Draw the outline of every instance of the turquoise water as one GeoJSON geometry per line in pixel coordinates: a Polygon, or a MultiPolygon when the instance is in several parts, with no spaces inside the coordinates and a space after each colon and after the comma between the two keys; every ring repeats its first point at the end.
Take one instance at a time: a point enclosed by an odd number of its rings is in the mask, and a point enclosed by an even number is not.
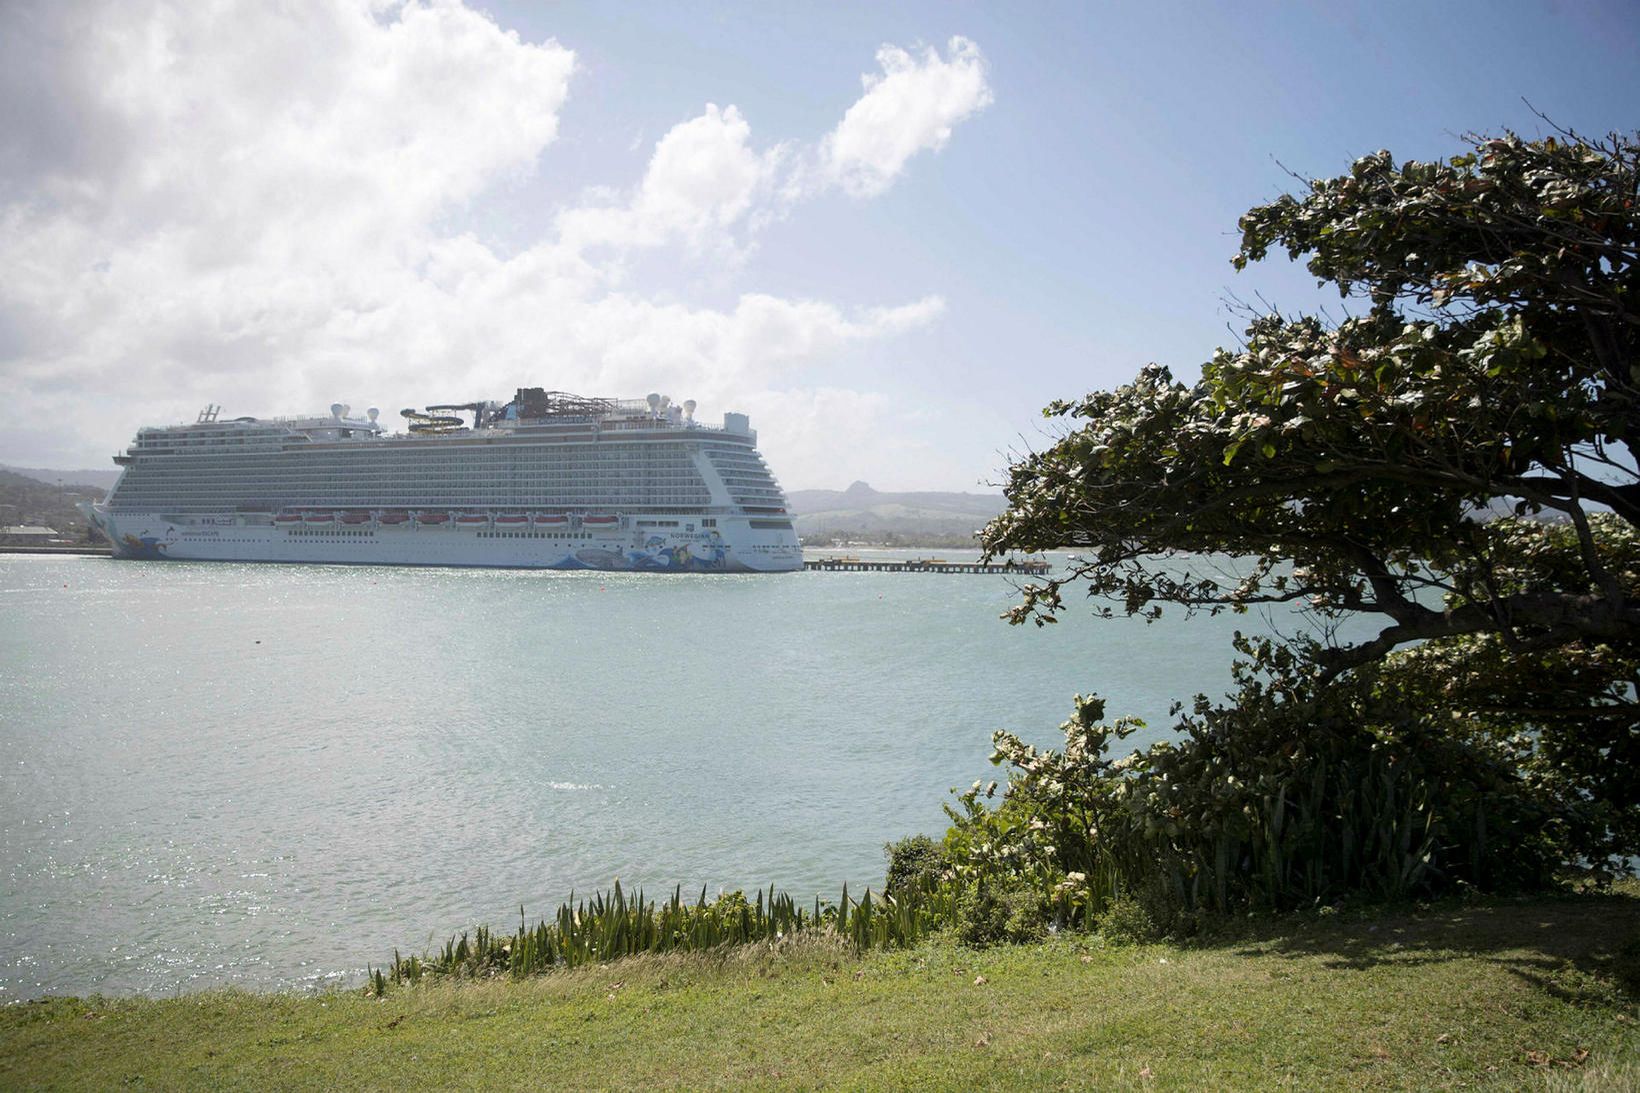
{"type": "Polygon", "coordinates": [[[1112,713],[1137,713],[1162,725],[1171,700],[1227,688],[1231,630],[1261,625],[1251,617],[1142,625],[1071,615],[1057,627],[1009,627],[997,617],[1015,598],[1008,578],[914,574],[658,575],[176,563],[0,556],[0,1002],[52,993],[166,993],[227,983],[259,988],[331,983],[478,921],[504,926],[614,879],[655,892],[778,885],[806,898],[880,882],[883,843],[909,833],[942,831],[948,790],[997,773],[986,762],[991,731],[1005,727],[1048,745],[1078,690],[1108,695],[1112,713]]]}

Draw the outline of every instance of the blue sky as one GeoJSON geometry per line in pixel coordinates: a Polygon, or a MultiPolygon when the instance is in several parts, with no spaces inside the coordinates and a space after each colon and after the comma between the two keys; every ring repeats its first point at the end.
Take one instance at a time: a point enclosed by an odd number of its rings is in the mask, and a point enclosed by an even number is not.
{"type": "Polygon", "coordinates": [[[0,461],[33,465],[99,465],[142,423],[188,418],[208,400],[254,414],[505,396],[522,383],[637,397],[652,389],[701,400],[703,415],[749,409],[775,471],[789,487],[973,488],[1000,475],[1006,450],[1040,439],[1045,402],[1122,382],[1153,359],[1187,376],[1240,326],[1223,298],[1261,294],[1287,311],[1321,302],[1306,274],[1277,260],[1238,276],[1229,268],[1239,213],[1292,185],[1284,170],[1330,175],[1381,146],[1402,158],[1450,155],[1464,130],[1546,132],[1526,104],[1590,134],[1637,124],[1640,9],[1631,3],[1354,5],[552,4],[389,5],[364,17],[328,0],[304,0],[272,13],[250,5],[210,20],[144,5],[21,5],[0,16],[0,51],[29,50],[28,63],[10,64],[0,231],[0,392],[28,422],[0,443],[0,461]],[[873,134],[904,149],[849,181],[828,149],[883,69],[882,47],[901,49],[908,79],[873,134]],[[668,168],[702,204],[658,213],[642,199],[670,135],[668,168]],[[690,156],[734,170],[707,176],[690,156]]]}

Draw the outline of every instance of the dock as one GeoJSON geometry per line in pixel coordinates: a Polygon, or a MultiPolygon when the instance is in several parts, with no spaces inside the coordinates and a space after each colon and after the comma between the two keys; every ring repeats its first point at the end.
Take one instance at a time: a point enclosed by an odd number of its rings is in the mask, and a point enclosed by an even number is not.
{"type": "Polygon", "coordinates": [[[18,544],[0,544],[0,554],[70,555],[98,556],[109,557],[113,550],[107,545],[86,544],[74,545],[40,545],[18,544]]]}
{"type": "Polygon", "coordinates": [[[840,572],[872,572],[1040,576],[1048,574],[1052,568],[1049,562],[1034,560],[997,563],[955,562],[937,558],[919,559],[863,560],[856,557],[834,557],[804,561],[805,569],[809,571],[840,572]]]}

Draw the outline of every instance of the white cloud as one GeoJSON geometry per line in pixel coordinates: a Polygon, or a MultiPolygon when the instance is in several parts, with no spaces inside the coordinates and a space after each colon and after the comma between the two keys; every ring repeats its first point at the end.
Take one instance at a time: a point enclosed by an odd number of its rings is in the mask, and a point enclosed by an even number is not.
{"type": "Polygon", "coordinates": [[[0,211],[0,316],[21,345],[0,347],[7,396],[20,397],[14,386],[128,394],[141,406],[174,395],[169,385],[192,377],[203,398],[214,374],[231,373],[254,394],[276,397],[292,375],[311,374],[324,329],[339,318],[391,307],[436,239],[436,219],[502,175],[527,169],[555,135],[574,56],[553,42],[528,46],[477,14],[454,4],[408,4],[379,19],[366,5],[311,1],[305,4],[216,6],[112,3],[86,15],[68,7],[24,9],[0,35],[6,59],[42,51],[60,75],[44,86],[5,86],[0,97],[13,102],[44,96],[63,105],[53,122],[98,133],[111,152],[89,158],[76,148],[9,168],[17,199],[0,211]]]}
{"type": "Polygon", "coordinates": [[[510,240],[505,256],[458,225],[494,188],[551,178],[550,148],[569,100],[575,54],[553,41],[529,43],[455,0],[397,3],[333,0],[203,5],[112,1],[84,8],[46,3],[0,8],[0,121],[12,139],[0,149],[0,397],[25,424],[0,440],[0,459],[29,464],[78,464],[123,447],[138,424],[179,420],[208,400],[229,403],[229,413],[304,412],[337,400],[396,408],[430,400],[494,397],[529,383],[626,396],[657,388],[701,400],[703,413],[778,405],[816,408],[781,426],[794,480],[814,481],[836,439],[826,422],[878,414],[882,403],[870,393],[807,390],[808,374],[859,347],[930,324],[944,307],[939,297],[859,308],[738,289],[717,307],[689,303],[687,290],[649,296],[628,283],[627,255],[676,249],[684,288],[698,273],[733,267],[765,221],[790,211],[796,163],[840,162],[836,185],[885,187],[918,149],[938,147],[977,98],[967,86],[968,109],[885,105],[934,94],[971,69],[987,102],[976,49],[953,43],[950,59],[892,60],[832,136],[806,152],[791,143],[757,144],[739,108],[710,105],[661,137],[638,184],[580,200],[559,212],[549,238],[510,240]],[[865,115],[924,130],[870,152],[865,115]]]}
{"type": "Polygon", "coordinates": [[[886,44],[876,54],[882,73],[862,76],[865,93],[817,145],[804,151],[783,143],[760,152],[750,145],[751,126],[736,107],[708,104],[701,115],[673,127],[658,143],[636,193],[565,210],[556,222],[564,245],[579,250],[605,245],[617,248],[652,247],[680,238],[697,248],[734,253],[731,231],[746,220],[753,229],[803,199],[836,187],[863,198],[887,191],[917,152],[942,149],[957,124],[993,102],[981,52],[973,42],[956,36],[948,42],[949,61],[930,46],[919,56],[886,44]]]}
{"type": "Polygon", "coordinates": [[[618,247],[653,247],[681,237],[698,246],[732,227],[743,218],[774,177],[784,153],[780,146],[759,154],[749,147],[750,126],[734,105],[722,110],[710,103],[703,114],[671,129],[657,144],[638,192],[626,203],[585,206],[564,211],[557,220],[562,242],[576,251],[606,243],[618,247]]]}
{"type": "Polygon", "coordinates": [[[826,180],[856,196],[869,197],[885,191],[904,170],[907,161],[920,151],[941,149],[950,138],[954,126],[994,101],[979,48],[963,37],[953,37],[948,44],[949,59],[942,59],[935,47],[927,47],[919,57],[891,44],[882,46],[876,56],[882,72],[862,77],[865,92],[821,144],[821,168],[826,180]]]}

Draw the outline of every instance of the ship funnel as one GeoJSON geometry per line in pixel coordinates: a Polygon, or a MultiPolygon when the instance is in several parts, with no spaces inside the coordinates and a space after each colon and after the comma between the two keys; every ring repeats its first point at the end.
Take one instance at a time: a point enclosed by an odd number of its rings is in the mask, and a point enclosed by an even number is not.
{"type": "Polygon", "coordinates": [[[333,417],[339,419],[342,417],[346,409],[344,405],[340,403],[335,403],[330,406],[330,411],[333,417]]]}
{"type": "Polygon", "coordinates": [[[346,418],[352,408],[347,404],[342,404],[339,417],[346,418]]]}
{"type": "Polygon", "coordinates": [[[367,417],[372,423],[376,422],[380,413],[379,409],[375,407],[372,407],[367,410],[367,417]]]}
{"type": "Polygon", "coordinates": [[[661,401],[661,396],[657,393],[650,393],[647,397],[646,401],[652,413],[657,411],[661,401]]]}
{"type": "Polygon", "coordinates": [[[697,407],[697,401],[693,399],[688,399],[683,404],[684,417],[686,421],[692,422],[695,411],[697,407]]]}
{"type": "Polygon", "coordinates": [[[659,409],[664,411],[671,406],[671,397],[664,395],[660,397],[659,404],[659,409]]]}

